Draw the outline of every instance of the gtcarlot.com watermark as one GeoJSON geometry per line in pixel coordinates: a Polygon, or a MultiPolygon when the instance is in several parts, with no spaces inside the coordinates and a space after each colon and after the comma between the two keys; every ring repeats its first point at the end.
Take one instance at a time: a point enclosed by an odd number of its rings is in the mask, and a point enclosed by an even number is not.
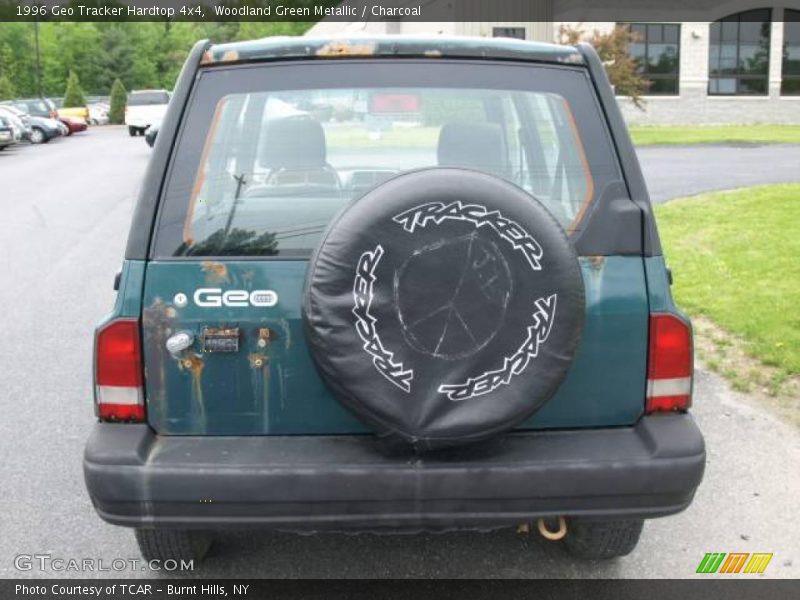
{"type": "Polygon", "coordinates": [[[147,561],[135,558],[115,558],[110,560],[101,558],[65,558],[42,553],[43,554],[21,554],[14,557],[14,567],[20,571],[38,571],[84,573],[89,572],[161,571],[194,571],[194,560],[177,560],[173,559],[159,560],[155,559],[147,561]]]}

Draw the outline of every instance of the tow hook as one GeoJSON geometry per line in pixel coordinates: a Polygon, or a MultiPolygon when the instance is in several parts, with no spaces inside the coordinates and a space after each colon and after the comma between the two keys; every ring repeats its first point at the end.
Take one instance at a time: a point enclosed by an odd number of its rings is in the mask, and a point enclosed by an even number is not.
{"type": "Polygon", "coordinates": [[[555,532],[548,528],[545,518],[540,518],[537,522],[537,527],[540,534],[546,539],[554,541],[562,539],[567,534],[567,527],[565,518],[561,516],[557,517],[558,528],[555,532]]]}

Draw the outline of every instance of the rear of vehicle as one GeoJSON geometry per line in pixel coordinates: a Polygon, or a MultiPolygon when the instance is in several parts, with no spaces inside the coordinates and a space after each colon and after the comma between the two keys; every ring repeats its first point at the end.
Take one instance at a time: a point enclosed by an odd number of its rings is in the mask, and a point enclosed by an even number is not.
{"type": "Polygon", "coordinates": [[[5,105],[0,105],[0,117],[4,118],[6,127],[10,129],[11,133],[11,138],[14,143],[25,140],[27,136],[27,129],[18,110],[17,112],[13,107],[5,105]]]}
{"type": "Polygon", "coordinates": [[[131,136],[143,135],[146,129],[163,118],[166,112],[171,97],[166,90],[142,90],[132,92],[128,95],[125,113],[125,122],[131,136]]]}
{"type": "Polygon", "coordinates": [[[0,114],[0,151],[16,143],[17,141],[14,130],[11,126],[10,122],[0,114]]]}
{"type": "Polygon", "coordinates": [[[278,40],[193,49],[160,130],[133,224],[114,313],[98,328],[95,351],[98,423],[86,448],[85,474],[95,508],[110,523],[135,527],[144,554],[193,555],[197,531],[232,526],[260,526],[295,530],[490,527],[537,521],[577,555],[601,558],[629,553],[637,541],[643,519],[672,514],[688,507],[702,476],[705,454],[701,436],[691,416],[692,348],[690,324],[672,303],[667,272],[638,162],[602,67],[593,50],[509,41],[381,38],[351,41],[278,40]]]}

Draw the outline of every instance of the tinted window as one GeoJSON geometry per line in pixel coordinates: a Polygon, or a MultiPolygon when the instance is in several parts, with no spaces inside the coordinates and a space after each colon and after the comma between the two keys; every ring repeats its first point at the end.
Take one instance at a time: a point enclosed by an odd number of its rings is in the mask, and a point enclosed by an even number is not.
{"type": "Polygon", "coordinates": [[[800,11],[784,9],[784,37],[781,93],[785,95],[800,95],[800,11]]]}
{"type": "Polygon", "coordinates": [[[734,14],[710,25],[709,80],[708,93],[712,95],[737,95],[768,94],[768,81],[771,17],[771,9],[761,9],[734,14]]]}
{"type": "Polygon", "coordinates": [[[526,31],[524,27],[494,27],[492,31],[493,37],[502,37],[518,39],[522,40],[526,39],[526,31]]]}
{"type": "Polygon", "coordinates": [[[134,92],[129,95],[127,103],[130,106],[159,105],[168,104],[169,100],[169,95],[165,92],[134,92]]]}
{"type": "Polygon", "coordinates": [[[653,95],[675,95],[679,94],[680,25],[676,24],[642,23],[632,23],[627,25],[636,40],[629,45],[629,52],[636,61],[640,72],[650,83],[646,94],[653,95]]]}
{"type": "Polygon", "coordinates": [[[270,255],[307,256],[316,245],[325,226],[341,208],[384,180],[406,170],[436,166],[457,166],[485,171],[514,182],[544,203],[565,228],[574,228],[599,187],[619,175],[592,92],[583,70],[534,67],[455,65],[429,62],[417,69],[399,61],[391,68],[361,64],[342,71],[342,65],[310,66],[245,68],[204,72],[178,144],[176,160],[169,178],[156,238],[156,256],[270,255]]]}

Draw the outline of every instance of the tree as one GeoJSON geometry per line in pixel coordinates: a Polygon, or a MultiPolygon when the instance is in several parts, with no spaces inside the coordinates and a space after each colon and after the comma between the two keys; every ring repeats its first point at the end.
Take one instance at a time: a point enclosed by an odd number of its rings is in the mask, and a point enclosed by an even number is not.
{"type": "Polygon", "coordinates": [[[197,40],[207,38],[220,43],[236,40],[257,38],[280,34],[301,34],[310,26],[311,22],[171,22],[123,22],[113,21],[77,22],[40,21],[37,26],[30,22],[11,22],[0,20],[0,74],[5,75],[19,96],[26,97],[39,94],[39,84],[37,75],[41,75],[41,92],[46,95],[62,95],[71,69],[79,78],[83,92],[90,94],[106,94],[118,78],[127,89],[157,87],[172,88],[189,51],[197,40]],[[41,69],[37,70],[34,43],[36,29],[38,29],[41,69]]]}
{"type": "Polygon", "coordinates": [[[645,102],[642,96],[648,90],[650,83],[641,73],[639,64],[629,53],[630,44],[640,41],[639,37],[623,25],[618,25],[612,30],[606,33],[595,31],[587,37],[582,29],[562,24],[559,31],[560,42],[564,44],[574,45],[581,41],[587,41],[594,47],[605,66],[607,75],[617,95],[628,96],[637,108],[644,110],[645,102]]]}
{"type": "Polygon", "coordinates": [[[86,106],[86,102],[83,91],[81,88],[79,79],[77,75],[74,71],[70,71],[64,96],[63,104],[65,108],[74,107],[81,107],[86,106]]]}
{"type": "Polygon", "coordinates": [[[113,84],[110,95],[110,102],[109,117],[110,123],[119,124],[124,122],[124,116],[127,99],[127,92],[121,80],[120,79],[116,79],[113,84]]]}
{"type": "Polygon", "coordinates": [[[8,77],[3,73],[0,77],[0,101],[5,100],[13,99],[16,95],[16,91],[13,84],[8,77]]]}

